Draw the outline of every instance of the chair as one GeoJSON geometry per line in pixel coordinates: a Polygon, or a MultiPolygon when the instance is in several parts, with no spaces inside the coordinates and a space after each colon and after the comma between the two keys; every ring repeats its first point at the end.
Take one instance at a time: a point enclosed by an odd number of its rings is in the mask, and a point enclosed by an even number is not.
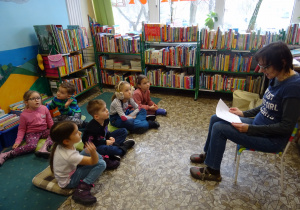
{"type": "MultiPolygon", "coordinates": [[[[292,133],[286,146],[283,151],[276,153],[274,153],[275,161],[275,167],[276,165],[276,156],[277,154],[280,155],[281,163],[281,176],[280,180],[281,184],[281,190],[283,190],[283,180],[284,162],[284,157],[289,147],[291,142],[292,142],[295,137],[296,134],[298,130],[298,125],[297,123],[292,133]]],[[[245,150],[256,151],[253,149],[247,148],[241,145],[238,145],[237,143],[237,147],[235,155],[236,166],[235,181],[236,184],[237,180],[237,179],[239,167],[240,157],[243,151],[245,150]]],[[[258,152],[260,152],[259,150],[258,152]]]]}

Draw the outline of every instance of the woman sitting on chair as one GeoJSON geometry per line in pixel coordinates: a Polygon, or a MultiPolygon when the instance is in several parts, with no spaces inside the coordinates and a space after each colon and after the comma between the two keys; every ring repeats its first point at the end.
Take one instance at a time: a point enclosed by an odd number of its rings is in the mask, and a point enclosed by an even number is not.
{"type": "Polygon", "coordinates": [[[190,170],[191,175],[197,179],[215,181],[221,181],[220,167],[226,145],[227,139],[249,148],[264,152],[278,152],[284,149],[300,114],[300,77],[298,73],[294,71],[292,62],[293,58],[289,49],[285,43],[281,42],[274,42],[260,49],[254,56],[261,71],[270,81],[269,85],[263,96],[263,103],[259,107],[243,112],[237,108],[230,108],[230,112],[239,116],[243,123],[230,123],[219,118],[215,114],[211,117],[207,139],[204,148],[204,153],[200,154],[195,154],[190,157],[191,162],[198,163],[204,163],[208,166],[203,168],[193,167],[190,170]]]}

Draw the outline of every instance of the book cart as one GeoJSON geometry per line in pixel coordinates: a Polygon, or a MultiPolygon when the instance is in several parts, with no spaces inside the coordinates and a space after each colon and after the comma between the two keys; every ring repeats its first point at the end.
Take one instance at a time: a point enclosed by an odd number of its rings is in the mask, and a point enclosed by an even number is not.
{"type": "Polygon", "coordinates": [[[81,28],[78,26],[68,26],[68,29],[62,29],[62,25],[39,25],[34,27],[35,31],[39,41],[39,50],[43,58],[43,62],[45,69],[45,77],[48,78],[51,91],[53,95],[55,95],[59,86],[59,84],[65,81],[73,83],[76,87],[75,96],[76,97],[95,87],[100,86],[98,76],[98,72],[94,62],[86,61],[83,51],[84,50],[93,46],[89,44],[85,28],[81,28]],[[47,55],[54,55],[57,54],[61,54],[66,66],[50,68],[47,55]]]}
{"type": "Polygon", "coordinates": [[[198,98],[199,61],[200,49],[199,34],[198,27],[194,26],[188,27],[169,27],[164,24],[144,24],[143,38],[142,43],[143,48],[142,51],[142,65],[146,75],[148,78],[152,87],[167,88],[169,89],[193,91],[195,92],[194,101],[198,98]]]}

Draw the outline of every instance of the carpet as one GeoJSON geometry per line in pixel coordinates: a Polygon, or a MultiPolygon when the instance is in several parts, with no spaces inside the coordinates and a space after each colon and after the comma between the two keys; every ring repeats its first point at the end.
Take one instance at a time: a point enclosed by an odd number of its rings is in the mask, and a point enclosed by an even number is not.
{"type": "Polygon", "coordinates": [[[41,189],[34,186],[32,182],[33,177],[43,170],[49,165],[49,161],[45,159],[36,157],[33,153],[25,155],[19,156],[15,158],[7,160],[0,168],[0,184],[1,188],[0,197],[0,210],[26,209],[34,210],[45,209],[57,209],[68,197],[60,195],[47,191],[41,189]]]}
{"type": "MultiPolygon", "coordinates": [[[[21,209],[39,210],[42,209],[57,209],[67,198],[67,196],[60,195],[38,188],[32,184],[32,179],[49,165],[49,160],[44,159],[36,157],[33,153],[25,155],[19,156],[15,158],[7,160],[0,168],[0,185],[1,189],[0,194],[0,209],[3,210],[10,209],[8,210],[21,209]]],[[[106,92],[95,98],[96,99],[101,99],[105,101],[108,109],[110,108],[112,92],[106,92]]],[[[86,116],[86,120],[90,121],[92,118],[86,110],[87,102],[81,106],[82,114],[86,116]]],[[[161,99],[159,98],[151,97],[152,101],[157,104],[161,99]]]]}
{"type": "MultiPolygon", "coordinates": [[[[105,101],[106,105],[108,110],[110,110],[111,100],[113,93],[114,92],[105,92],[95,98],[93,99],[101,99],[105,101]]],[[[88,102],[84,104],[80,107],[82,112],[83,113],[81,114],[86,116],[86,121],[90,121],[92,118],[92,116],[90,116],[86,109],[88,102]]],[[[160,98],[152,97],[151,96],[151,100],[156,104],[161,100],[160,98]]]]}

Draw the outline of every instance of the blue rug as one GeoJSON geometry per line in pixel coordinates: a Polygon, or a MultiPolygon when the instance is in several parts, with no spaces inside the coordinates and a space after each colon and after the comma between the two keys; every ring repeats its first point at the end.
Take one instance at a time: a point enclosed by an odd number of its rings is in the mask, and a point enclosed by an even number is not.
{"type": "MultiPolygon", "coordinates": [[[[111,101],[112,95],[113,97],[113,92],[105,92],[95,98],[93,99],[101,99],[105,101],[106,103],[107,109],[110,110],[111,101]]],[[[80,107],[82,112],[83,113],[81,114],[86,116],[86,121],[90,121],[92,118],[92,116],[90,116],[86,109],[88,102],[86,103],[80,107]]],[[[152,97],[151,96],[151,100],[156,104],[161,100],[160,98],[152,97]]]]}

